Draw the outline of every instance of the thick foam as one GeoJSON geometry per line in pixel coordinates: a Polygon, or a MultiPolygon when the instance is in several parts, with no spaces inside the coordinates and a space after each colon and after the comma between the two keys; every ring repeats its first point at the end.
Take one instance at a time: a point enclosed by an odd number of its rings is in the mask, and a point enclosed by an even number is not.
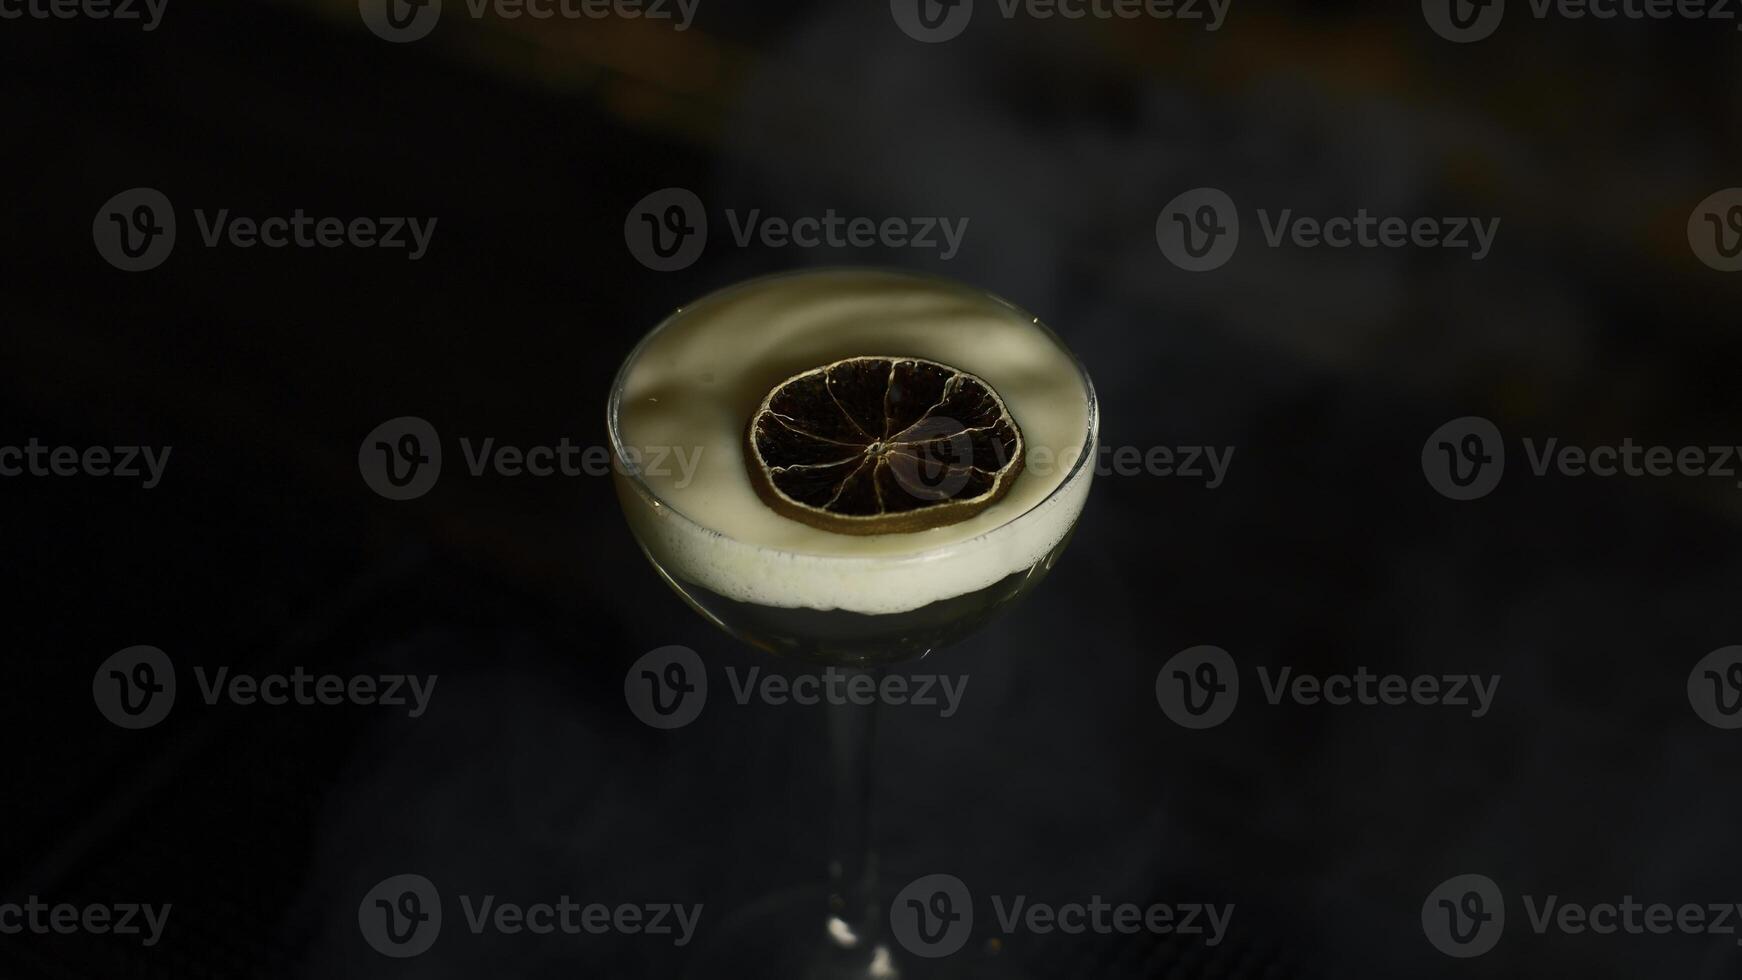
{"type": "Polygon", "coordinates": [[[715,293],[678,312],[646,339],[624,369],[621,397],[613,406],[617,445],[640,451],[646,495],[620,479],[620,496],[638,538],[667,573],[734,600],[773,606],[892,614],[977,590],[1031,567],[1049,553],[1074,525],[1084,503],[1094,466],[1075,466],[1094,440],[1092,396],[1073,357],[1035,319],[981,292],[936,279],[879,271],[829,270],[755,280],[715,293]],[[968,521],[916,533],[860,536],[825,531],[782,517],[758,498],[745,469],[743,439],[749,417],[772,386],[801,371],[856,354],[934,359],[977,375],[997,389],[1023,433],[1028,464],[1006,497],[968,521]]]}

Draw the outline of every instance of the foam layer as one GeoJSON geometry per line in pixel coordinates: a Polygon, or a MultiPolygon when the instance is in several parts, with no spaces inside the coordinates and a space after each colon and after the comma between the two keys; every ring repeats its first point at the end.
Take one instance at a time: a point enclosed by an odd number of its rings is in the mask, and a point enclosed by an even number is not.
{"type": "Polygon", "coordinates": [[[1073,466],[1093,442],[1091,396],[1072,356],[1031,317],[987,295],[944,281],[889,272],[832,270],[759,279],[715,293],[680,311],[649,336],[624,369],[621,398],[614,406],[617,445],[637,450],[650,463],[664,450],[665,465],[643,467],[642,480],[651,498],[620,477],[620,496],[637,537],[667,573],[738,601],[788,608],[841,609],[872,614],[901,612],[983,588],[1039,562],[1075,524],[1094,468],[1073,466]],[[778,515],[757,496],[745,469],[743,442],[747,421],[770,388],[796,373],[854,355],[917,357],[941,362],[977,375],[996,388],[1023,433],[1029,463],[1004,498],[968,521],[916,533],[858,536],[820,530],[778,515]]]}

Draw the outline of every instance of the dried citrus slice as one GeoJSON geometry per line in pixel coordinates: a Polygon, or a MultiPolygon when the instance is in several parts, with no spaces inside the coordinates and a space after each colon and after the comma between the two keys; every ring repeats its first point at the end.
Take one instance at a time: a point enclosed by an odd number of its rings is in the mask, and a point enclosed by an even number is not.
{"type": "Polygon", "coordinates": [[[1021,432],[993,387],[978,377],[932,360],[862,355],[796,374],[771,390],[751,417],[747,434],[747,465],[752,483],[762,500],[782,515],[825,530],[853,534],[906,533],[944,526],[970,518],[1003,497],[1023,468],[1024,450],[1021,432]]]}

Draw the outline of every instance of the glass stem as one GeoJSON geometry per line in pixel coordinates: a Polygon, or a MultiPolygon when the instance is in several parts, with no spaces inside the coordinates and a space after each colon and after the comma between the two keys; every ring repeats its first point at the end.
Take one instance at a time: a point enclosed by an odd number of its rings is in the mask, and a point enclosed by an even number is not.
{"type": "MultiPolygon", "coordinates": [[[[868,704],[854,704],[849,696],[844,702],[828,704],[829,739],[834,789],[830,825],[829,852],[830,890],[828,927],[832,944],[842,949],[869,950],[880,937],[881,916],[878,906],[876,856],[872,836],[873,747],[877,712],[876,697],[868,704]]],[[[851,692],[859,675],[867,676],[880,685],[886,668],[843,668],[847,676],[843,690],[851,692]]]]}

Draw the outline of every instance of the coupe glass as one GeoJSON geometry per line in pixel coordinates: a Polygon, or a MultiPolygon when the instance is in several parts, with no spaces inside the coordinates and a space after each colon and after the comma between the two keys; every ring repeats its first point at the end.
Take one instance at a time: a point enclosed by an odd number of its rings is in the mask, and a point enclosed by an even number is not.
{"type": "MultiPolygon", "coordinates": [[[[873,615],[843,610],[768,607],[734,600],[686,579],[670,554],[671,522],[687,525],[681,532],[730,535],[718,529],[705,530],[660,497],[626,460],[618,418],[629,372],[652,338],[686,313],[682,308],[653,329],[626,358],[612,386],[607,411],[617,493],[638,543],[660,577],[703,617],[746,644],[809,664],[869,675],[878,682],[889,665],[919,658],[966,636],[1036,587],[1063,551],[1082,508],[1097,447],[1098,413],[1094,389],[1085,369],[1038,319],[1020,312],[1076,366],[1087,422],[1081,450],[1055,489],[1035,505],[974,538],[897,557],[832,557],[831,569],[861,563],[893,576],[966,558],[1021,522],[1046,519],[1062,526],[1055,543],[1035,562],[988,586],[963,595],[947,596],[910,611],[873,615]]],[[[911,977],[916,972],[886,934],[871,823],[872,758],[877,708],[873,705],[827,704],[833,788],[827,884],[783,891],[736,913],[702,942],[688,974],[697,977],[750,976],[828,980],[911,977]]],[[[741,284],[728,290],[804,273],[790,273],[741,284]]],[[[989,294],[981,294],[1002,306],[1010,305],[989,294]]]]}

